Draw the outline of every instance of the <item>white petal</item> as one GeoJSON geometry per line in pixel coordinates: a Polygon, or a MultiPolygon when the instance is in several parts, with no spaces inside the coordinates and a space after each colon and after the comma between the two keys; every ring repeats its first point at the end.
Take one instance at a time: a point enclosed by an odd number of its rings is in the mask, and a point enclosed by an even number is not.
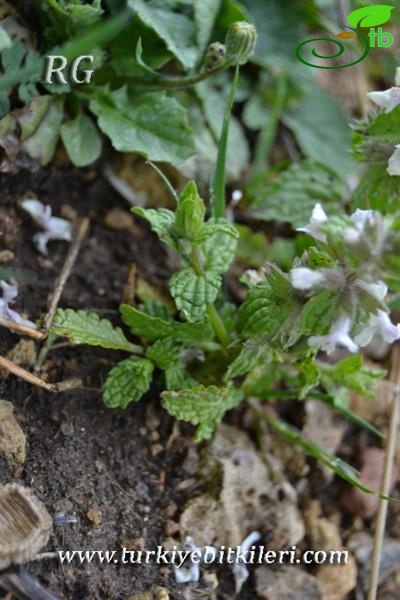
{"type": "Polygon", "coordinates": [[[15,311],[9,308],[8,309],[8,314],[7,318],[12,321],[33,329],[36,329],[36,325],[31,321],[27,319],[25,319],[15,311]]]}
{"type": "Polygon", "coordinates": [[[303,267],[299,267],[291,270],[290,275],[292,285],[295,289],[302,290],[307,290],[321,283],[325,280],[325,276],[321,273],[315,270],[303,267]]]}
{"type": "Polygon", "coordinates": [[[49,239],[60,240],[71,241],[72,237],[72,226],[70,222],[64,219],[56,217],[51,217],[47,230],[50,235],[49,239]]]}
{"type": "Polygon", "coordinates": [[[46,232],[41,232],[43,233],[38,233],[33,236],[33,241],[37,249],[41,254],[46,255],[48,254],[47,245],[48,242],[50,238],[49,234],[46,232]]]}
{"type": "Polygon", "coordinates": [[[357,279],[355,283],[357,286],[365,291],[377,300],[382,302],[386,296],[388,289],[387,285],[383,281],[379,281],[376,283],[369,283],[359,279],[357,279]]]}
{"type": "Polygon", "coordinates": [[[313,224],[317,224],[325,222],[329,219],[328,218],[320,203],[317,203],[314,207],[312,211],[312,214],[310,219],[310,223],[313,224]]]}
{"type": "Polygon", "coordinates": [[[363,231],[367,222],[371,219],[373,215],[373,211],[371,210],[366,210],[356,209],[356,210],[350,217],[353,222],[356,226],[356,227],[359,231],[363,231]]]}
{"type": "Polygon", "coordinates": [[[387,171],[389,175],[394,176],[400,176],[400,145],[396,145],[393,153],[390,158],[389,157],[387,171]]]}
{"type": "Polygon", "coordinates": [[[0,286],[3,292],[3,299],[7,304],[10,303],[17,297],[18,293],[18,289],[17,285],[9,284],[3,280],[0,281],[0,286]]]}
{"type": "Polygon", "coordinates": [[[371,341],[373,337],[376,332],[376,327],[370,325],[366,325],[355,337],[354,339],[357,344],[361,347],[364,347],[368,345],[371,341]]]}
{"type": "Polygon", "coordinates": [[[400,324],[394,325],[391,321],[389,316],[386,312],[382,310],[378,310],[378,316],[379,322],[380,332],[383,338],[386,342],[390,344],[399,339],[400,339],[400,324]]]}
{"type": "Polygon", "coordinates": [[[357,344],[350,338],[349,333],[351,326],[351,319],[346,315],[342,315],[332,326],[328,334],[323,336],[311,336],[308,341],[309,346],[318,346],[329,354],[338,346],[343,346],[353,353],[358,350],[357,344]]]}
{"type": "Polygon", "coordinates": [[[49,212],[48,207],[36,199],[25,199],[21,204],[22,208],[29,213],[32,218],[39,224],[43,227],[43,223],[46,223],[51,215],[51,211],[49,216],[49,212]]]}
{"type": "Polygon", "coordinates": [[[391,88],[390,89],[383,91],[372,91],[367,93],[368,98],[378,106],[385,109],[389,108],[390,104],[390,100],[391,88]]]}

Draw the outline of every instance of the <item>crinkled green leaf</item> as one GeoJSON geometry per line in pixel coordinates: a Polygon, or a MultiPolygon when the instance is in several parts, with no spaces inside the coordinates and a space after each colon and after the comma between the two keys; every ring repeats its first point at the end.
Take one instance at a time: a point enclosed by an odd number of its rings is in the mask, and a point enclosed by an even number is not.
{"type": "Polygon", "coordinates": [[[338,296],[331,290],[324,290],[308,300],[304,306],[301,318],[301,325],[304,335],[318,335],[325,334],[336,319],[337,315],[339,300],[338,296]]]}
{"type": "Polygon", "coordinates": [[[256,345],[257,346],[248,345],[244,345],[240,353],[236,358],[229,366],[226,375],[226,379],[232,379],[244,375],[260,364],[262,362],[268,362],[270,351],[268,347],[256,345]]]}
{"type": "Polygon", "coordinates": [[[174,338],[165,337],[156,341],[147,351],[147,356],[159,369],[165,370],[174,365],[179,359],[182,347],[174,338]]]}
{"type": "Polygon", "coordinates": [[[242,336],[255,339],[261,339],[267,337],[273,338],[279,335],[283,337],[288,334],[283,327],[285,323],[290,322],[291,317],[297,312],[298,307],[297,303],[292,297],[292,290],[290,282],[284,274],[276,267],[270,266],[266,279],[250,289],[244,302],[239,309],[238,314],[238,329],[242,336]]]}
{"type": "Polygon", "coordinates": [[[130,403],[139,401],[150,386],[154,367],[152,362],[144,358],[134,358],[132,357],[117,364],[110,372],[105,383],[103,393],[103,398],[105,403],[108,408],[120,408],[125,409],[130,403]]]}
{"type": "Polygon", "coordinates": [[[385,214],[390,213],[394,213],[398,211],[399,188],[399,182],[398,177],[389,175],[387,171],[387,163],[378,163],[374,164],[370,164],[363,174],[357,187],[353,193],[350,202],[351,210],[355,210],[358,208],[366,210],[369,209],[378,210],[385,214]]]}
{"type": "Polygon", "coordinates": [[[186,367],[182,361],[177,362],[166,369],[164,374],[165,376],[166,390],[179,390],[196,387],[199,385],[199,382],[194,379],[187,370],[186,367]]]}
{"type": "Polygon", "coordinates": [[[205,318],[207,307],[215,302],[222,282],[220,275],[213,271],[207,271],[203,274],[197,275],[191,266],[182,269],[172,276],[169,283],[170,292],[175,301],[177,307],[189,322],[201,321],[205,318]]]}
{"type": "Polygon", "coordinates": [[[96,127],[90,118],[81,112],[77,117],[62,124],[60,131],[62,140],[72,163],[76,166],[81,167],[86,166],[94,162],[100,155],[102,147],[102,140],[96,127]]]}
{"type": "Polygon", "coordinates": [[[231,385],[225,387],[207,386],[209,387],[199,386],[195,388],[173,391],[166,391],[162,393],[162,405],[170,414],[180,420],[188,421],[197,426],[196,440],[201,440],[210,438],[214,430],[221,421],[226,411],[237,405],[243,398],[242,393],[231,385]]]}
{"type": "Polygon", "coordinates": [[[171,320],[167,321],[157,317],[146,314],[129,305],[123,304],[120,307],[121,317],[125,324],[129,326],[133,334],[142,336],[151,341],[166,337],[171,337],[186,344],[198,344],[209,341],[213,339],[213,333],[210,324],[204,320],[202,323],[182,323],[171,320]]]}
{"type": "Polygon", "coordinates": [[[230,233],[222,233],[220,232],[215,234],[204,242],[202,246],[202,250],[204,257],[204,268],[207,272],[211,272],[215,274],[223,274],[227,272],[235,256],[237,245],[237,239],[230,233]]]}
{"type": "Polygon", "coordinates": [[[389,112],[385,112],[381,113],[374,118],[371,123],[364,128],[361,128],[361,132],[363,133],[366,140],[375,142],[386,142],[395,145],[400,143],[400,106],[397,106],[389,112]]]}
{"type": "Polygon", "coordinates": [[[324,365],[323,370],[323,382],[328,391],[333,391],[332,386],[341,387],[345,387],[370,398],[376,397],[373,389],[378,380],[385,376],[386,370],[374,369],[363,366],[363,359],[361,355],[354,355],[345,358],[332,365],[324,365]]]}
{"type": "Polygon", "coordinates": [[[306,358],[296,364],[299,371],[299,382],[301,386],[299,397],[301,399],[305,398],[309,391],[316,387],[320,380],[320,371],[316,362],[313,357],[309,357],[311,358],[306,358]]]}
{"type": "Polygon", "coordinates": [[[50,331],[52,335],[68,337],[73,343],[90,345],[136,353],[142,353],[141,347],[131,343],[127,340],[122,330],[118,327],[114,327],[111,322],[106,319],[102,319],[95,313],[88,313],[81,310],[65,309],[58,309],[50,331]]]}
{"type": "Polygon", "coordinates": [[[154,93],[136,94],[132,99],[128,95],[127,88],[123,87],[113,91],[105,88],[97,92],[90,102],[90,109],[98,118],[99,127],[110,139],[115,149],[121,152],[135,152],[155,161],[164,161],[175,164],[185,160],[195,152],[192,132],[187,123],[186,111],[176,100],[160,92],[154,93]]]}
{"type": "Polygon", "coordinates": [[[211,219],[203,224],[196,237],[194,241],[197,243],[202,243],[216,234],[221,233],[237,239],[239,238],[239,233],[236,227],[232,224],[225,220],[221,219],[216,221],[211,219]]]}
{"type": "Polygon", "coordinates": [[[308,222],[312,211],[316,203],[322,203],[328,214],[339,211],[344,191],[342,182],[338,176],[328,167],[312,160],[306,160],[300,163],[292,163],[289,168],[282,172],[272,184],[257,186],[254,192],[254,196],[251,200],[250,213],[260,219],[271,221],[289,222],[295,227],[303,226],[308,222]]]}
{"type": "Polygon", "coordinates": [[[161,241],[162,241],[171,248],[175,250],[179,249],[177,242],[174,236],[175,216],[173,212],[165,208],[153,209],[144,209],[140,207],[135,207],[131,209],[133,213],[146,219],[150,224],[151,228],[157,235],[161,241]]]}
{"type": "Polygon", "coordinates": [[[187,70],[194,67],[200,54],[196,45],[196,31],[193,22],[189,17],[182,13],[174,12],[166,6],[165,8],[160,3],[152,2],[146,2],[143,0],[128,0],[128,6],[134,10],[144,25],[154,30],[165,43],[167,47],[187,70]]]}

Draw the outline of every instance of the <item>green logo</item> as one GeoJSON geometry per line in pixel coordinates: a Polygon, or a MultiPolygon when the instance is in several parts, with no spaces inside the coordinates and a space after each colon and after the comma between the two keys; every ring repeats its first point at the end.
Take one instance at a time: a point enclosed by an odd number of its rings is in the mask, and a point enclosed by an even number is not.
{"type": "Polygon", "coordinates": [[[391,12],[395,7],[387,5],[373,5],[354,10],[349,14],[348,19],[350,26],[345,26],[349,31],[340,32],[334,37],[337,39],[327,38],[316,38],[304,41],[296,49],[296,57],[304,64],[311,67],[323,69],[334,69],[350,67],[364,60],[372,47],[387,47],[391,46],[393,42],[393,38],[391,34],[383,31],[382,27],[377,27],[387,22],[390,18],[391,12]],[[349,40],[357,37],[362,41],[363,46],[362,55],[357,59],[344,65],[326,66],[314,64],[303,58],[302,53],[306,45],[319,41],[330,42],[336,45],[337,52],[329,55],[321,55],[313,48],[311,53],[316,59],[327,60],[337,58],[343,54],[346,49],[344,44],[339,40],[349,40]],[[370,28],[369,34],[365,35],[356,27],[370,28]]]}

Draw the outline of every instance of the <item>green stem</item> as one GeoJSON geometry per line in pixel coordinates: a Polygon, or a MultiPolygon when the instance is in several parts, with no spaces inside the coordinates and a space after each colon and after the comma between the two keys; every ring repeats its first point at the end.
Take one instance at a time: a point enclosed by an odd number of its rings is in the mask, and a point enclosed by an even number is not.
{"type": "Polygon", "coordinates": [[[224,218],[226,201],[225,196],[225,186],[226,164],[228,138],[230,125],[232,108],[236,94],[239,78],[239,72],[240,68],[237,64],[226,106],[221,133],[218,149],[216,168],[212,198],[213,198],[212,209],[214,218],[224,218]]]}
{"type": "MultiPolygon", "coordinates": [[[[216,336],[219,340],[222,346],[225,348],[230,344],[230,338],[222,319],[214,305],[212,304],[207,307],[207,313],[209,317],[212,327],[216,336]]],[[[202,266],[201,259],[200,249],[195,245],[192,249],[191,263],[196,275],[200,276],[204,274],[204,271],[202,266]]]]}
{"type": "Polygon", "coordinates": [[[287,86],[287,79],[286,74],[279,77],[277,89],[271,114],[259,136],[256,147],[254,160],[251,172],[251,178],[253,179],[263,172],[265,168],[266,162],[276,137],[279,123],[285,105],[287,86]]]}
{"type": "Polygon", "coordinates": [[[230,66],[229,63],[225,63],[213,69],[201,71],[199,74],[181,78],[176,78],[163,76],[159,76],[156,78],[135,77],[131,79],[125,79],[125,82],[139,83],[147,86],[152,86],[152,89],[179,89],[193,86],[224,70],[230,66]]]}

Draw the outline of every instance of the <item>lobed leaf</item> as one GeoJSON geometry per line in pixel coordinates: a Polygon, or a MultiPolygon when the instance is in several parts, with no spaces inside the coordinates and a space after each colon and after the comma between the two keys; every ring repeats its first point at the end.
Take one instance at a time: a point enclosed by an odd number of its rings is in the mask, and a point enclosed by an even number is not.
{"type": "Polygon", "coordinates": [[[201,321],[205,318],[207,307],[215,302],[220,289],[222,280],[220,275],[213,271],[207,271],[203,274],[197,275],[192,267],[187,267],[182,269],[172,276],[169,283],[170,292],[175,301],[177,307],[189,322],[201,321]]]}
{"type": "Polygon", "coordinates": [[[64,336],[68,338],[75,344],[84,344],[134,353],[142,353],[142,348],[129,342],[126,338],[122,330],[118,327],[114,327],[112,323],[106,319],[102,319],[95,313],[88,313],[81,310],[77,311],[70,309],[58,309],[50,330],[50,333],[57,336],[64,336]]]}
{"type": "Polygon", "coordinates": [[[211,386],[205,387],[201,385],[190,389],[185,389],[177,391],[166,391],[162,393],[162,405],[170,414],[180,420],[188,421],[198,426],[196,437],[197,441],[210,438],[214,430],[221,421],[226,411],[237,405],[243,398],[241,391],[236,389],[230,384],[225,387],[221,387],[211,386]]]}
{"type": "Polygon", "coordinates": [[[110,372],[104,385],[103,398],[105,403],[108,408],[120,408],[125,409],[131,402],[137,402],[150,387],[154,367],[152,362],[144,358],[135,358],[131,357],[117,364],[110,372]]]}

